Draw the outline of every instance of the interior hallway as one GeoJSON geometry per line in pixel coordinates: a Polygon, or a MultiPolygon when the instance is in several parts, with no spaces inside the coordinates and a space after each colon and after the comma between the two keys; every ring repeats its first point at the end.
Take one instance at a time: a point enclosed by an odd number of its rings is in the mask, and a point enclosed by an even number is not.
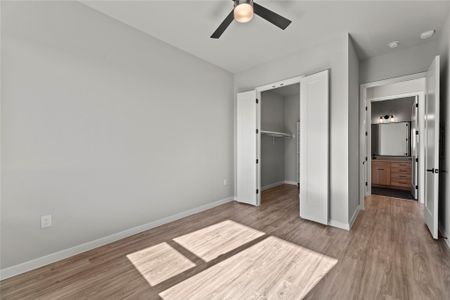
{"type": "Polygon", "coordinates": [[[163,292],[205,270],[273,236],[337,260],[336,264],[306,295],[305,299],[447,299],[450,294],[450,254],[443,241],[434,241],[425,226],[420,205],[414,201],[404,201],[382,196],[372,196],[366,200],[366,208],[359,216],[350,232],[302,220],[298,216],[297,186],[284,185],[262,192],[262,206],[258,208],[232,202],[142,233],[7,280],[1,282],[1,295],[7,299],[158,299],[163,292]],[[222,255],[206,260],[174,241],[176,238],[227,220],[248,226],[265,234],[253,236],[251,240],[222,255]],[[146,248],[165,243],[192,262],[194,266],[163,281],[151,285],[130,261],[129,256],[146,248]]]}

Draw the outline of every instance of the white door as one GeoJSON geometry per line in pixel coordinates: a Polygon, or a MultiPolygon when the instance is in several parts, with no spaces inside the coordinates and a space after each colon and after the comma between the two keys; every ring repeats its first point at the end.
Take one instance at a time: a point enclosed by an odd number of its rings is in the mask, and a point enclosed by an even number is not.
{"type": "Polygon", "coordinates": [[[257,181],[257,165],[256,161],[257,157],[257,104],[256,91],[250,91],[237,94],[237,176],[236,201],[254,205],[258,205],[257,199],[258,192],[257,181]]]}
{"type": "Polygon", "coordinates": [[[425,142],[425,168],[426,172],[425,177],[425,192],[424,211],[425,221],[434,239],[438,239],[438,202],[439,166],[439,79],[440,61],[437,55],[427,72],[426,79],[425,108],[424,132],[425,142]]]}
{"type": "Polygon", "coordinates": [[[305,77],[301,80],[300,119],[300,217],[324,224],[328,224],[329,173],[329,70],[305,77]]]}

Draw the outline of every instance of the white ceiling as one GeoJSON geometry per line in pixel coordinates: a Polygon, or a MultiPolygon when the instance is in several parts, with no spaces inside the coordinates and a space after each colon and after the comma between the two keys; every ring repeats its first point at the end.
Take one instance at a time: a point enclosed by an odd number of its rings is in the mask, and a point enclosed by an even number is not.
{"type": "Polygon", "coordinates": [[[345,2],[339,1],[273,1],[261,0],[257,2],[292,20],[292,24],[284,31],[256,16],[250,23],[244,24],[233,22],[218,41],[208,38],[230,11],[233,4],[231,0],[185,1],[101,1],[81,0],[84,4],[163,41],[234,73],[248,69],[259,64],[285,56],[299,50],[311,47],[326,40],[349,32],[357,45],[358,53],[361,59],[379,55],[392,51],[386,45],[389,41],[400,40],[400,45],[396,50],[427,42],[418,38],[421,32],[431,29],[440,29],[449,11],[449,2],[441,1],[354,1],[345,2]]]}

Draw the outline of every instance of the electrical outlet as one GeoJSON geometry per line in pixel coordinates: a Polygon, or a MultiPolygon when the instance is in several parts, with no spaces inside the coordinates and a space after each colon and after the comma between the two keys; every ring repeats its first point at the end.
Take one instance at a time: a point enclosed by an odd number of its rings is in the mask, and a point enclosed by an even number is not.
{"type": "Polygon", "coordinates": [[[226,186],[228,184],[226,179],[223,180],[223,185],[226,186]]]}
{"type": "Polygon", "coordinates": [[[43,215],[45,216],[41,216],[41,228],[44,229],[42,228],[47,228],[52,226],[52,215],[43,215]]]}

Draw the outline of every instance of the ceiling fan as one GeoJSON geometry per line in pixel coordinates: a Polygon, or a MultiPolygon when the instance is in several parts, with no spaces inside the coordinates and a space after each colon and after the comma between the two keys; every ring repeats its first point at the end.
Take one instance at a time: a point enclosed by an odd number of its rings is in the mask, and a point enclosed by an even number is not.
{"type": "Polygon", "coordinates": [[[254,14],[256,14],[275,25],[284,30],[288,27],[291,21],[272,11],[258,4],[253,2],[253,0],[232,0],[234,3],[234,8],[227,16],[211,36],[211,38],[216,39],[220,38],[220,37],[233,20],[233,19],[240,23],[246,23],[252,20],[254,14]]]}

